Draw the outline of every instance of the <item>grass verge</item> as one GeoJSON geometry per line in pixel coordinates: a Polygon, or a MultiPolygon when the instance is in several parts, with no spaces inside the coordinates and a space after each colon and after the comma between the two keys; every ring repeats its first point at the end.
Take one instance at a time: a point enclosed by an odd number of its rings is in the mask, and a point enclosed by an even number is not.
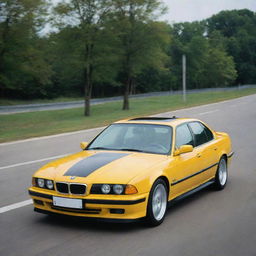
{"type": "Polygon", "coordinates": [[[181,95],[174,95],[137,99],[131,99],[130,102],[131,109],[128,111],[122,111],[121,108],[122,102],[114,102],[97,105],[92,106],[92,115],[88,117],[83,116],[83,108],[48,111],[45,111],[4,115],[0,115],[0,142],[4,142],[28,138],[55,134],[103,126],[120,119],[145,115],[150,115],[163,112],[200,105],[221,101],[244,96],[252,94],[256,94],[256,88],[252,89],[248,89],[223,92],[215,92],[192,94],[187,95],[187,101],[184,105],[181,95]]]}

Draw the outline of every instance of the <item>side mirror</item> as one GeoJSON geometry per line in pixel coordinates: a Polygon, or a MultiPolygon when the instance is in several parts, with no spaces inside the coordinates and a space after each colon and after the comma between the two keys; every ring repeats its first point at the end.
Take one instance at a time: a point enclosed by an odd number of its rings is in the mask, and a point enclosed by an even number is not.
{"type": "Polygon", "coordinates": [[[193,150],[193,146],[191,145],[182,145],[179,149],[175,150],[173,155],[176,156],[186,153],[194,151],[193,150]]]}
{"type": "Polygon", "coordinates": [[[81,142],[80,145],[81,149],[84,150],[85,150],[89,143],[87,142],[81,142]]]}

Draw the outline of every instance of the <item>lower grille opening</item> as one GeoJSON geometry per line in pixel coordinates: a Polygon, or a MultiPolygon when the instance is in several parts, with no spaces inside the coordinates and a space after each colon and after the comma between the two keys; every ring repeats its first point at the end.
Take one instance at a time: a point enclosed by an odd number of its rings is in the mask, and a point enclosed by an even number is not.
{"type": "Polygon", "coordinates": [[[123,209],[110,209],[110,213],[115,214],[124,214],[125,212],[125,210],[123,209]]]}
{"type": "Polygon", "coordinates": [[[101,209],[86,209],[88,208],[83,209],[79,209],[69,208],[59,207],[52,205],[51,206],[52,210],[53,209],[62,211],[67,212],[81,213],[88,214],[99,214],[101,211],[101,209]]]}
{"type": "Polygon", "coordinates": [[[44,205],[44,202],[40,200],[34,199],[33,198],[34,203],[40,205],[44,205]]]}

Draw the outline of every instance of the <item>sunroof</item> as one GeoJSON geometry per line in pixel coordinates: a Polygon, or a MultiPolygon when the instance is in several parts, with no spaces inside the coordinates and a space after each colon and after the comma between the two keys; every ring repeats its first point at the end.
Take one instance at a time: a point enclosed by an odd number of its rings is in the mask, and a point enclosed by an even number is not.
{"type": "Polygon", "coordinates": [[[128,120],[131,121],[146,121],[150,122],[150,121],[152,122],[157,121],[161,121],[166,122],[176,119],[176,117],[174,116],[172,117],[141,117],[128,120]]]}

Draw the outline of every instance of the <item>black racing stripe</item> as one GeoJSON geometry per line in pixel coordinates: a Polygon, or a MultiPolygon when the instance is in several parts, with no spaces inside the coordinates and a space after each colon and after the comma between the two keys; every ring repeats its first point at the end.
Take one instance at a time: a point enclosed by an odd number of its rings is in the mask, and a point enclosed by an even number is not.
{"type": "Polygon", "coordinates": [[[97,153],[80,161],[71,167],[65,174],[65,176],[70,176],[85,177],[89,175],[96,170],[105,165],[108,164],[113,161],[121,158],[130,154],[124,153],[108,153],[104,152],[102,153],[97,153]]]}
{"type": "Polygon", "coordinates": [[[175,185],[186,180],[202,173],[212,168],[217,165],[219,164],[217,163],[214,164],[202,170],[200,170],[200,171],[193,174],[185,177],[179,180],[172,183],[171,185],[175,185]]]}

